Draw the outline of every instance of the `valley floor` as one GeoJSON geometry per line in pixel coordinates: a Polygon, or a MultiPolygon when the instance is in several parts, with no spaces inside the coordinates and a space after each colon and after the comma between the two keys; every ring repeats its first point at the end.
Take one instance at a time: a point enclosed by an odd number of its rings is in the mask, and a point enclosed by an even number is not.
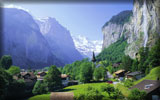
{"type": "MultiPolygon", "coordinates": [[[[108,99],[108,94],[102,91],[101,92],[101,87],[102,85],[106,85],[109,83],[103,82],[101,83],[92,83],[84,84],[69,86],[59,91],[60,92],[72,92],[74,93],[74,97],[75,97],[81,94],[85,94],[88,87],[92,87],[98,90],[104,97],[104,99],[102,100],[113,100],[109,98],[108,99]]],[[[148,75],[141,79],[133,82],[134,86],[135,85],[141,82],[142,81],[147,79],[148,80],[156,80],[157,77],[160,77],[160,66],[158,67],[156,67],[152,69],[148,75]]],[[[129,97],[128,96],[130,92],[130,90],[126,87],[122,84],[124,83],[120,83],[116,84],[111,84],[115,86],[114,87],[119,89],[125,97],[129,97]]],[[[50,100],[51,96],[50,98],[50,94],[44,94],[40,95],[37,95],[30,98],[27,100],[50,100]]]]}
{"type": "MultiPolygon", "coordinates": [[[[73,92],[75,97],[81,94],[85,94],[88,87],[90,87],[90,86],[96,89],[101,92],[104,97],[104,99],[111,100],[113,99],[108,98],[108,94],[104,92],[101,91],[101,87],[102,85],[106,85],[109,84],[104,82],[102,83],[93,83],[83,84],[71,86],[65,88],[60,91],[63,92],[73,92]]],[[[37,95],[30,98],[27,100],[51,100],[50,97],[51,99],[51,95],[49,94],[44,94],[42,95],[37,95]]],[[[121,90],[123,95],[128,96],[129,92],[128,93],[128,88],[127,88],[120,84],[118,84],[114,85],[114,86],[121,90]]],[[[66,100],[68,100],[67,98],[66,100]]]]}

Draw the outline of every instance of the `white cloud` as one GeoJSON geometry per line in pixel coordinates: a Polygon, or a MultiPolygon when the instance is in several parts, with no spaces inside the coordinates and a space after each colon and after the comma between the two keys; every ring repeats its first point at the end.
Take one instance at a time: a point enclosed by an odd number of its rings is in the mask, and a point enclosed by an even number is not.
{"type": "Polygon", "coordinates": [[[8,5],[4,5],[1,7],[6,8],[15,8],[23,10],[27,12],[31,13],[29,10],[20,6],[12,5],[14,4],[10,4],[8,5]]]}

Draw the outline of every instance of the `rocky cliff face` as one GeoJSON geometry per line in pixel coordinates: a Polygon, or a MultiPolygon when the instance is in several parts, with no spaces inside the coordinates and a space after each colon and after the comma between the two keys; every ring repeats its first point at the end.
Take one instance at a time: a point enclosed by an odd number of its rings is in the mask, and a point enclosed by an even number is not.
{"type": "Polygon", "coordinates": [[[41,19],[40,19],[36,21],[38,24],[43,35],[49,44],[53,53],[54,54],[66,64],[69,63],[71,63],[77,60],[82,60],[83,57],[82,56],[77,50],[75,47],[74,43],[69,31],[64,27],[56,21],[56,19],[49,17],[41,19]]]}
{"type": "Polygon", "coordinates": [[[30,67],[35,69],[40,68],[47,66],[53,65],[62,66],[63,64],[52,52],[47,42],[41,33],[39,28],[38,26],[32,17],[28,12],[19,9],[13,8],[4,8],[3,11],[4,12],[3,19],[3,36],[4,50],[3,54],[6,55],[11,55],[13,60],[13,64],[22,68],[26,68],[26,69],[30,67]]]}
{"type": "MultiPolygon", "coordinates": [[[[104,35],[103,48],[108,47],[108,46],[116,41],[123,35],[127,38],[128,45],[126,49],[125,50],[125,54],[128,55],[133,58],[135,57],[135,53],[138,52],[138,49],[143,46],[146,47],[146,46],[150,47],[155,44],[155,41],[159,38],[160,34],[160,1],[158,0],[134,0],[133,15],[131,16],[130,17],[128,21],[124,21],[124,24],[119,25],[119,24],[111,22],[112,21],[108,22],[110,24],[104,25],[102,30],[104,35]],[[118,34],[113,34],[115,32],[118,34]]],[[[128,15],[126,15],[124,16],[129,16],[129,12],[128,15]]]]}
{"type": "Polygon", "coordinates": [[[132,11],[124,11],[122,12],[121,12],[117,15],[112,17],[110,21],[105,24],[102,29],[103,35],[103,47],[102,47],[103,49],[106,48],[111,44],[115,42],[123,35],[124,29],[124,24],[129,22],[130,18],[132,15],[132,11]]]}

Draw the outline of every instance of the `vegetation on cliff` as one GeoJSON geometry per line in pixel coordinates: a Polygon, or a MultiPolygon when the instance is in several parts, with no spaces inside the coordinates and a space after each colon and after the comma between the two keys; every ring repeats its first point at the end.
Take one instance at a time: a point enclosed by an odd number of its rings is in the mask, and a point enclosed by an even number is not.
{"type": "Polygon", "coordinates": [[[124,52],[126,45],[127,47],[127,42],[125,38],[122,36],[118,41],[112,44],[107,48],[106,48],[96,57],[98,61],[101,61],[106,60],[113,63],[120,62],[122,61],[122,57],[125,55],[124,52]]]}
{"type": "Polygon", "coordinates": [[[130,10],[128,10],[126,11],[120,12],[120,13],[112,17],[109,21],[104,24],[103,28],[109,24],[110,23],[118,24],[123,25],[127,22],[129,22],[130,18],[133,14],[134,13],[130,10]]]}

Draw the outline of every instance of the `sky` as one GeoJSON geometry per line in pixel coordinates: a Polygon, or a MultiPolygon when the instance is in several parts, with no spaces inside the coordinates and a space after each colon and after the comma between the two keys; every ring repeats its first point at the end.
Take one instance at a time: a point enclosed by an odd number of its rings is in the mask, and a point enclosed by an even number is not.
{"type": "Polygon", "coordinates": [[[4,3],[5,6],[10,5],[12,5],[19,6],[28,10],[34,18],[38,18],[51,17],[55,18],[58,22],[70,31],[70,33],[75,35],[78,34],[82,35],[86,37],[91,40],[103,40],[102,26],[113,16],[117,14],[122,11],[127,10],[132,10],[133,8],[133,4],[132,2],[122,3],[111,2],[111,3],[104,2],[100,3],[48,3],[23,3],[14,2],[10,3],[4,3]]]}

